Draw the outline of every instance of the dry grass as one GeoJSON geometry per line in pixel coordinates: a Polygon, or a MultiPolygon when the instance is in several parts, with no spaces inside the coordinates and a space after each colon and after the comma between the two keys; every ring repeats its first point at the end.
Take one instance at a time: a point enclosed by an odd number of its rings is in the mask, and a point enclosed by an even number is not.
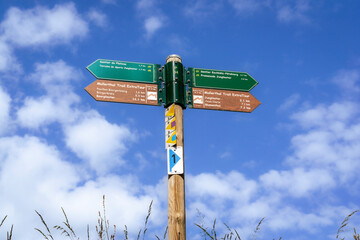
{"type": "MultiPolygon", "coordinates": [[[[127,226],[125,224],[122,236],[116,234],[116,225],[110,228],[110,221],[107,219],[105,203],[105,196],[103,196],[103,212],[98,211],[98,219],[96,227],[95,225],[96,235],[95,239],[90,237],[89,225],[87,225],[87,240],[129,240],[129,235],[127,226]]],[[[65,211],[63,208],[61,208],[64,216],[64,220],[61,225],[56,225],[50,228],[48,226],[42,215],[39,212],[35,211],[42,223],[45,230],[35,228],[36,231],[40,233],[45,240],[55,240],[55,239],[50,229],[52,229],[71,240],[80,240],[70,223],[65,211]]],[[[198,215],[200,216],[202,221],[198,224],[194,223],[201,231],[202,236],[204,240],[242,240],[236,229],[232,229],[225,222],[226,231],[223,235],[219,236],[216,227],[216,218],[214,221],[211,228],[205,227],[203,223],[204,217],[198,210],[198,215]]],[[[360,210],[356,210],[345,217],[337,231],[336,239],[345,240],[345,237],[341,237],[341,234],[349,231],[348,227],[350,220],[360,210]]],[[[145,221],[143,229],[140,229],[137,235],[137,240],[145,240],[145,237],[148,230],[148,224],[152,209],[152,201],[151,201],[145,221]]],[[[249,240],[256,240],[261,229],[261,227],[264,223],[265,218],[262,218],[258,223],[249,240]]],[[[360,240],[360,235],[354,226],[352,236],[354,240],[360,240]]],[[[12,240],[13,232],[13,226],[12,224],[10,231],[7,231],[7,236],[6,240],[12,240]]],[[[158,235],[154,235],[157,240],[166,239],[168,229],[167,226],[161,239],[158,235]]],[[[7,217],[6,215],[0,223],[0,228],[2,227],[7,217]]],[[[282,236],[278,239],[281,240],[282,236]]]]}
{"type": "MultiPolygon", "coordinates": [[[[350,218],[358,212],[359,212],[359,210],[355,210],[347,216],[345,218],[342,222],[340,227],[339,227],[337,232],[336,239],[344,240],[345,238],[346,237],[342,238],[340,237],[341,233],[349,231],[348,230],[346,227],[348,226],[350,218]]],[[[354,226],[353,231],[354,231],[353,236],[354,240],[360,240],[360,236],[358,232],[357,234],[356,228],[354,226]]]]}
{"type": "MultiPolygon", "coordinates": [[[[12,224],[10,231],[7,232],[7,236],[6,240],[11,240],[12,238],[13,230],[13,226],[12,224]]],[[[5,221],[7,217],[7,214],[2,220],[0,224],[0,228],[2,226],[5,221]]]]}
{"type": "MultiPolygon", "coordinates": [[[[113,225],[112,232],[110,234],[110,221],[107,219],[105,201],[105,196],[103,196],[103,212],[98,211],[98,219],[96,227],[95,225],[96,235],[96,240],[116,240],[116,225],[113,225]]],[[[65,219],[62,223],[62,225],[57,225],[53,226],[53,230],[54,229],[61,232],[61,235],[65,235],[68,239],[73,240],[78,240],[80,239],[75,232],[71,225],[64,209],[61,208],[65,219]]],[[[43,217],[39,212],[35,211],[39,217],[46,230],[46,231],[41,230],[38,228],[34,229],[39,232],[46,240],[55,240],[53,235],[51,231],[43,217]]],[[[148,229],[147,227],[150,216],[151,215],[152,205],[153,202],[151,201],[145,221],[144,228],[139,230],[137,236],[137,240],[144,240],[146,233],[148,229]]],[[[123,240],[128,240],[128,232],[126,224],[125,226],[123,240]]],[[[90,240],[90,236],[89,225],[87,225],[87,239],[90,240]]]]}

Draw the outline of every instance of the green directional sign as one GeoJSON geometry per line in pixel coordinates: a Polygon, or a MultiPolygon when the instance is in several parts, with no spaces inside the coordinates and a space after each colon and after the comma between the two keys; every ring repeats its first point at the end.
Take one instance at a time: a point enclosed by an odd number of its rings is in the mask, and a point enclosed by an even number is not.
{"type": "Polygon", "coordinates": [[[86,68],[98,79],[112,80],[125,81],[130,81],[148,83],[157,83],[157,69],[162,66],[155,64],[140,63],[111,60],[98,59],[86,68]]]}
{"type": "Polygon", "coordinates": [[[218,70],[206,69],[192,68],[188,68],[188,73],[190,76],[190,81],[192,86],[195,87],[209,88],[218,89],[230,90],[245,91],[249,91],[259,83],[248,74],[241,72],[226,71],[218,70]]]}

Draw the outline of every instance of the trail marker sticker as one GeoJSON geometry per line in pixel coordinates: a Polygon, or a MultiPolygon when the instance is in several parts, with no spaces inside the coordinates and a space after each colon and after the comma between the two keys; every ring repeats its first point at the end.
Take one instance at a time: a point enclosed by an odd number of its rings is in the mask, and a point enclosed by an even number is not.
{"type": "Polygon", "coordinates": [[[179,147],[181,146],[175,148],[173,147],[169,147],[167,150],[167,154],[168,170],[168,174],[183,174],[184,172],[183,150],[183,147],[179,147]]]}
{"type": "Polygon", "coordinates": [[[167,148],[172,147],[176,145],[176,122],[174,108],[175,104],[173,104],[165,110],[165,148],[167,148]]]}

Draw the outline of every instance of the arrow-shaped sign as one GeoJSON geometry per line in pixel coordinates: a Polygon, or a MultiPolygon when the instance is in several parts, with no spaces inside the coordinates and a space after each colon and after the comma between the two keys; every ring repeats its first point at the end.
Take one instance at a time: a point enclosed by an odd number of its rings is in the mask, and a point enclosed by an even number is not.
{"type": "Polygon", "coordinates": [[[190,103],[189,107],[192,108],[204,109],[219,110],[232,111],[247,112],[251,112],[257,107],[261,104],[253,95],[248,92],[233,91],[214,89],[196,88],[192,88],[192,97],[190,96],[191,105],[190,103]]]}
{"type": "Polygon", "coordinates": [[[207,88],[218,89],[230,90],[245,91],[249,91],[259,83],[248,74],[243,72],[238,72],[206,69],[192,68],[188,68],[189,73],[190,81],[193,87],[207,88]]]}
{"type": "Polygon", "coordinates": [[[96,80],[84,89],[96,100],[99,101],[116,102],[129,103],[151,105],[161,105],[161,102],[158,101],[157,90],[157,84],[150,84],[130,82],[113,81],[103,80],[96,80]]]}
{"type": "Polygon", "coordinates": [[[162,65],[154,64],[140,63],[111,60],[98,59],[86,68],[98,79],[114,80],[119,81],[117,80],[124,81],[131,81],[147,83],[157,83],[157,71],[162,65]]]}

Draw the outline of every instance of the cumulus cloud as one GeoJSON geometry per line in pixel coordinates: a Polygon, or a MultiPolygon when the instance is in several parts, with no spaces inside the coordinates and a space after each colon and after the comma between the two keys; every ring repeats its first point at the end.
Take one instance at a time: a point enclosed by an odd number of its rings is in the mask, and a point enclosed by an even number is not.
{"type": "Polygon", "coordinates": [[[260,180],[265,188],[269,191],[280,191],[287,192],[291,196],[299,198],[300,197],[305,197],[315,192],[324,191],[331,189],[335,186],[335,181],[332,176],[330,172],[323,169],[316,169],[306,170],[302,168],[296,168],[286,171],[280,171],[272,170],[265,174],[260,176],[260,180]]]}
{"type": "Polygon", "coordinates": [[[217,11],[222,8],[223,4],[223,1],[219,1],[199,0],[195,0],[197,1],[192,1],[188,4],[186,6],[184,10],[185,15],[193,18],[194,19],[199,20],[200,18],[204,18],[217,11]]]}
{"type": "Polygon", "coordinates": [[[295,107],[295,105],[299,102],[300,98],[300,95],[298,94],[292,94],[292,95],[285,99],[283,103],[279,106],[278,111],[280,112],[290,110],[290,109],[295,107]]]}
{"type": "Polygon", "coordinates": [[[24,47],[31,46],[36,46],[42,44],[54,45],[55,44],[67,44],[71,41],[78,38],[82,38],[86,36],[88,32],[88,25],[82,18],[77,11],[73,3],[63,4],[57,5],[51,9],[41,6],[30,9],[24,10],[14,7],[11,8],[6,12],[4,21],[0,24],[0,28],[4,39],[8,42],[16,46],[24,47]]]}
{"type": "Polygon", "coordinates": [[[321,106],[298,113],[293,116],[300,124],[310,130],[308,133],[299,134],[292,139],[292,143],[294,151],[294,155],[288,159],[289,162],[321,167],[331,167],[336,172],[341,173],[341,179],[354,177],[356,167],[360,166],[357,160],[360,156],[360,139],[358,134],[360,130],[360,125],[358,113],[359,105],[348,102],[344,103],[335,103],[327,107],[321,106]]]}
{"type": "Polygon", "coordinates": [[[89,20],[93,22],[96,25],[100,27],[105,27],[107,23],[107,16],[103,13],[97,10],[93,9],[91,9],[88,13],[87,15],[89,20]]]}
{"type": "Polygon", "coordinates": [[[26,97],[24,101],[24,105],[19,108],[17,112],[17,119],[21,126],[29,128],[33,128],[37,129],[41,126],[45,126],[54,122],[59,122],[64,123],[73,121],[77,117],[78,111],[72,107],[73,105],[79,102],[79,97],[73,92],[72,83],[82,78],[81,72],[70,66],[61,60],[55,62],[39,63],[35,64],[35,72],[30,75],[29,79],[36,89],[43,89],[46,93],[40,97],[26,97]]]}
{"type": "Polygon", "coordinates": [[[246,14],[252,14],[258,11],[266,9],[266,10],[274,12],[279,22],[285,23],[296,22],[308,23],[310,20],[307,14],[311,9],[311,7],[308,0],[295,0],[291,1],[277,0],[267,1],[269,0],[229,0],[229,2],[235,10],[243,15],[246,14]]]}
{"type": "MultiPolygon", "coordinates": [[[[82,238],[86,238],[86,225],[90,224],[92,230],[96,224],[97,213],[102,207],[101,195],[106,194],[107,217],[111,222],[120,226],[128,225],[130,234],[135,234],[145,218],[150,201],[154,200],[152,216],[154,219],[153,224],[156,226],[164,224],[165,214],[161,207],[163,201],[155,191],[148,191],[157,189],[157,186],[149,187],[139,183],[137,179],[131,175],[123,176],[108,175],[97,179],[87,179],[83,169],[73,163],[67,162],[55,146],[48,145],[45,141],[33,136],[0,138],[0,195],[7,198],[0,198],[0,209],[10,217],[6,220],[15,226],[22,226],[20,231],[15,231],[13,237],[20,240],[37,239],[41,236],[33,228],[42,226],[40,219],[36,216],[34,209],[38,210],[44,217],[49,226],[59,224],[63,218],[60,207],[66,210],[72,226],[82,238]]],[[[92,231],[92,237],[96,234],[92,231]]]]}
{"type": "Polygon", "coordinates": [[[0,135],[8,130],[10,118],[10,107],[11,99],[9,95],[5,92],[1,86],[0,87],[0,135]]]}
{"type": "Polygon", "coordinates": [[[10,45],[0,38],[0,72],[7,72],[12,70],[17,71],[17,72],[21,70],[21,67],[16,58],[13,54],[13,50],[10,45]]]}
{"type": "Polygon", "coordinates": [[[103,117],[94,115],[87,117],[80,121],[72,125],[66,127],[65,132],[65,140],[68,147],[78,155],[82,159],[88,163],[93,170],[100,175],[108,172],[126,163],[123,157],[127,150],[127,145],[134,140],[134,135],[127,127],[109,123],[103,117]]]}
{"type": "Polygon", "coordinates": [[[108,4],[116,4],[117,2],[117,0],[101,0],[103,3],[108,4]]]}
{"type": "Polygon", "coordinates": [[[306,15],[309,10],[310,10],[309,1],[307,0],[297,0],[291,5],[287,2],[280,6],[277,10],[277,17],[280,22],[284,22],[287,23],[295,21],[306,23],[310,21],[307,15],[306,15]]]}
{"type": "Polygon", "coordinates": [[[75,120],[79,112],[76,109],[72,108],[72,103],[78,101],[78,96],[72,94],[68,94],[63,96],[63,98],[39,97],[40,98],[27,97],[24,102],[23,106],[17,111],[17,119],[20,126],[27,128],[34,129],[38,129],[41,127],[45,127],[50,124],[56,122],[65,123],[69,123],[75,120]]]}
{"type": "Polygon", "coordinates": [[[266,2],[267,1],[259,0],[229,0],[230,4],[238,11],[242,13],[251,13],[257,10],[262,7],[263,7],[266,2]]]}
{"type": "Polygon", "coordinates": [[[205,198],[210,200],[209,197],[213,198],[214,200],[224,198],[233,199],[241,194],[242,198],[240,201],[247,201],[253,196],[257,189],[257,185],[255,181],[247,180],[243,175],[235,171],[225,174],[219,172],[215,174],[207,173],[200,174],[196,176],[191,176],[188,181],[191,188],[189,194],[205,198]]]}
{"type": "Polygon", "coordinates": [[[333,77],[332,82],[334,83],[347,94],[352,93],[359,93],[360,91],[360,71],[356,69],[350,69],[348,70],[341,70],[337,72],[337,74],[333,77]]]}
{"type": "MultiPolygon", "coordinates": [[[[255,180],[245,177],[240,173],[235,171],[228,174],[222,173],[213,173],[201,174],[191,177],[188,184],[190,201],[189,211],[191,211],[190,216],[195,216],[197,208],[212,219],[217,218],[220,222],[222,218],[229,219],[228,223],[235,224],[246,238],[253,230],[246,227],[256,224],[256,220],[262,217],[266,217],[266,231],[276,231],[296,228],[312,233],[325,226],[336,226],[339,220],[338,215],[346,216],[353,209],[359,208],[358,203],[344,202],[339,205],[339,199],[336,195],[336,191],[344,191],[355,186],[360,186],[358,171],[360,164],[360,119],[358,103],[346,101],[303,108],[291,115],[291,119],[300,131],[291,138],[289,154],[284,158],[285,170],[278,170],[272,169],[261,175],[255,180]],[[296,203],[301,200],[301,204],[296,203]],[[243,223],[238,226],[239,222],[243,223]]],[[[358,192],[350,194],[358,196],[358,192]]]]}
{"type": "Polygon", "coordinates": [[[39,85],[51,95],[56,95],[60,94],[61,95],[72,90],[71,83],[78,81],[82,79],[82,75],[80,71],[69,65],[62,60],[59,60],[55,62],[35,63],[35,71],[30,76],[30,80],[34,83],[39,85]]]}
{"type": "Polygon", "coordinates": [[[139,14],[144,20],[143,21],[143,27],[145,30],[145,37],[148,39],[152,38],[155,33],[164,26],[164,23],[166,19],[165,15],[164,15],[160,9],[156,7],[157,1],[155,0],[139,0],[137,3],[136,7],[139,14]]]}
{"type": "Polygon", "coordinates": [[[157,30],[158,31],[163,25],[163,24],[160,18],[155,16],[153,16],[146,19],[145,20],[144,25],[146,33],[147,38],[151,38],[157,30]]]}

